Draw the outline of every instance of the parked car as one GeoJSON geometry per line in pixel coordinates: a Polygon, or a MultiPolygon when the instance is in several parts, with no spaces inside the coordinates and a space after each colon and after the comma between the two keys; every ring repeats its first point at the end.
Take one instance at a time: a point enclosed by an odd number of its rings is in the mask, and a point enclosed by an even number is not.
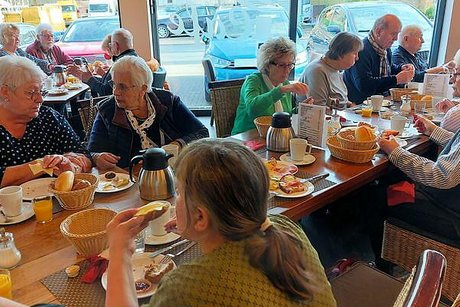
{"type": "Polygon", "coordinates": [[[192,32],[194,30],[194,26],[198,23],[200,32],[207,31],[207,21],[212,19],[216,11],[217,7],[215,6],[188,6],[188,7],[180,9],[166,18],[159,18],[157,21],[157,30],[159,38],[165,38],[169,37],[173,35],[182,35],[188,32],[192,32]],[[195,13],[197,16],[197,20],[194,21],[192,17],[195,13]]]}
{"type": "Polygon", "coordinates": [[[15,23],[15,25],[19,28],[20,34],[20,39],[19,48],[23,49],[25,51],[26,47],[34,42],[36,38],[36,30],[35,32],[36,26],[33,26],[35,25],[24,23],[15,23]]]}
{"type": "MultiPolygon", "coordinates": [[[[363,38],[367,36],[377,18],[390,13],[396,15],[401,20],[402,25],[417,24],[422,28],[423,35],[425,42],[421,49],[422,54],[425,59],[428,59],[431,44],[433,29],[433,25],[430,20],[417,9],[410,5],[400,2],[373,1],[367,2],[357,2],[343,3],[330,6],[324,9],[319,16],[316,24],[313,28],[310,35],[307,46],[310,56],[312,52],[319,54],[323,54],[327,51],[329,42],[336,34],[342,31],[348,31],[354,33],[363,38]]],[[[398,46],[397,40],[393,45],[392,50],[398,46]]]]}
{"type": "Polygon", "coordinates": [[[92,62],[96,60],[104,60],[104,53],[101,48],[102,41],[104,37],[120,27],[118,16],[113,16],[111,17],[92,17],[79,19],[72,23],[65,32],[57,43],[60,48],[71,57],[86,57],[89,62],[92,62]]]}
{"type": "MultiPolygon", "coordinates": [[[[202,39],[206,44],[204,58],[211,61],[217,80],[226,80],[242,78],[257,71],[256,61],[257,51],[259,46],[268,39],[281,36],[288,36],[289,19],[287,13],[281,6],[275,5],[266,5],[257,7],[249,7],[237,6],[226,8],[219,8],[210,26],[209,33],[203,35],[202,39]]],[[[297,40],[297,53],[295,71],[295,77],[298,78],[302,73],[307,63],[306,45],[302,40],[297,40]]],[[[209,102],[209,94],[208,83],[209,81],[205,75],[205,92],[206,98],[209,102]]],[[[302,30],[298,29],[297,33],[299,39],[302,34],[302,30]]]]}

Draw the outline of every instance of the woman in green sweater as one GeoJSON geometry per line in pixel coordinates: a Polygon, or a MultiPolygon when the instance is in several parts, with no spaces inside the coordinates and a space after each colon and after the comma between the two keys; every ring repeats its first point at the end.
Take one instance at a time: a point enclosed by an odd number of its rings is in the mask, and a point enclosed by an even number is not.
{"type": "Polygon", "coordinates": [[[300,82],[291,84],[288,80],[289,75],[295,64],[296,52],[296,47],[294,42],[284,37],[280,37],[266,41],[260,48],[257,57],[257,65],[259,72],[249,75],[246,79],[241,89],[239,106],[238,106],[232,134],[240,133],[255,128],[253,121],[256,117],[271,115],[276,112],[285,111],[292,114],[293,102],[291,93],[299,95],[306,96],[308,92],[308,86],[300,82]]]}
{"type": "MultiPolygon", "coordinates": [[[[176,162],[177,187],[176,218],[165,225],[166,229],[172,230],[191,240],[198,242],[203,255],[188,263],[184,263],[164,276],[150,302],[151,306],[336,306],[330,286],[316,252],[299,226],[284,216],[267,216],[267,202],[269,183],[268,173],[262,161],[249,149],[235,142],[221,139],[204,139],[192,143],[182,151],[176,162]],[[243,185],[240,178],[245,178],[243,185]]],[[[131,258],[134,248],[133,237],[149,223],[141,216],[135,217],[136,208],[120,212],[108,225],[110,260],[108,270],[108,282],[106,306],[138,306],[134,285],[131,258]]]]}

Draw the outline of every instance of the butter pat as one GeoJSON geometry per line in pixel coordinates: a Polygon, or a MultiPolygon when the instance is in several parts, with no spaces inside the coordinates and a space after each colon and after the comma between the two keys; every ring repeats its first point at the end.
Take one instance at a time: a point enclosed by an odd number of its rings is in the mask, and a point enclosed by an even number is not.
{"type": "Polygon", "coordinates": [[[78,276],[80,270],[80,266],[76,265],[71,265],[65,269],[65,272],[69,278],[72,278],[78,276]]]}

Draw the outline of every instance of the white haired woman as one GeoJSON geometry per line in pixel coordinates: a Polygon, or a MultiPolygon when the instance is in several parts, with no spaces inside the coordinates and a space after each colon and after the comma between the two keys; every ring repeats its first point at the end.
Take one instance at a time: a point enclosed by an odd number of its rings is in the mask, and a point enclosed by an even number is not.
{"type": "Polygon", "coordinates": [[[28,58],[38,65],[42,71],[48,74],[52,73],[52,65],[48,61],[44,60],[38,58],[28,54],[19,47],[20,39],[20,32],[19,28],[15,25],[10,23],[2,23],[0,26],[0,44],[2,47],[0,50],[0,57],[11,55],[15,55],[28,58]]]}
{"type": "Polygon", "coordinates": [[[85,149],[81,147],[78,137],[64,118],[59,114],[46,106],[42,106],[43,100],[41,93],[42,83],[46,75],[30,60],[25,57],[0,57],[0,186],[17,185],[38,177],[44,175],[43,171],[33,173],[30,165],[38,163],[45,169],[52,168],[55,174],[68,170],[76,172],[87,171],[91,170],[91,160],[84,155],[85,149]]]}
{"type": "MultiPolygon", "coordinates": [[[[222,306],[226,305],[269,306],[336,306],[330,286],[316,252],[299,226],[287,218],[280,215],[267,216],[267,204],[269,177],[262,160],[243,145],[224,139],[205,139],[192,143],[178,156],[176,173],[177,177],[176,218],[165,225],[168,230],[173,229],[183,237],[197,242],[204,255],[180,266],[163,277],[155,293],[150,300],[150,306],[222,306]]],[[[110,260],[108,270],[107,306],[138,306],[137,298],[133,280],[131,259],[134,249],[133,237],[149,222],[143,217],[133,215],[139,210],[129,209],[118,214],[108,225],[110,260]]]]}
{"type": "MultiPolygon", "coordinates": [[[[342,71],[352,67],[358,59],[358,54],[363,48],[363,42],[357,35],[347,32],[340,32],[331,40],[328,50],[324,56],[309,63],[301,77],[300,82],[306,83],[310,86],[309,96],[313,98],[316,105],[329,105],[331,98],[335,98],[348,103],[347,88],[343,80],[342,71]]],[[[297,97],[297,101],[302,101],[306,99],[306,96],[301,95],[297,97]]]]}
{"type": "Polygon", "coordinates": [[[267,115],[282,111],[292,113],[293,106],[293,102],[291,93],[305,96],[308,92],[308,86],[300,82],[291,84],[288,80],[289,74],[295,65],[296,51],[295,43],[284,37],[280,37],[266,41],[260,48],[257,57],[257,65],[259,72],[249,75],[246,79],[241,89],[239,106],[238,106],[232,134],[244,132],[255,128],[253,121],[256,117],[267,115]]]}
{"type": "Polygon", "coordinates": [[[93,160],[98,168],[103,170],[112,169],[116,167],[126,168],[131,158],[138,154],[140,150],[152,147],[159,147],[172,143],[181,148],[191,141],[210,136],[208,130],[191,112],[178,97],[167,91],[152,88],[153,75],[149,67],[142,58],[133,56],[125,56],[115,62],[110,71],[113,82],[113,97],[101,104],[99,111],[94,123],[87,148],[93,153],[93,160]]]}

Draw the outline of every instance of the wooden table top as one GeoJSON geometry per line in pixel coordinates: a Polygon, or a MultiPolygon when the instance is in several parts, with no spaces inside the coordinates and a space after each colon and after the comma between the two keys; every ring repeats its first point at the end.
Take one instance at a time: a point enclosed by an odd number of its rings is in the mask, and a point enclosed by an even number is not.
{"type": "MultiPolygon", "coordinates": [[[[18,266],[11,270],[13,285],[13,298],[17,301],[28,305],[39,303],[58,303],[56,299],[39,280],[69,266],[83,260],[65,238],[61,235],[59,227],[61,222],[75,211],[64,210],[53,215],[53,220],[45,224],[37,224],[34,217],[24,222],[15,225],[5,226],[6,230],[14,234],[16,246],[22,252],[22,259],[18,266]]],[[[310,165],[299,167],[313,175],[330,173],[327,179],[337,183],[331,187],[315,192],[308,196],[283,203],[283,207],[276,207],[270,210],[271,213],[282,213],[293,219],[299,219],[368,183],[389,171],[392,167],[385,154],[378,153],[371,162],[362,164],[354,164],[336,159],[326,150],[314,148],[312,153],[316,158],[316,162],[310,165]]],[[[96,193],[93,206],[97,208],[108,208],[118,211],[128,208],[140,206],[146,202],[140,199],[137,183],[127,190],[115,193],[105,194],[96,193]]],[[[427,137],[423,136],[410,143],[409,150],[419,154],[428,151],[431,145],[427,137]]],[[[254,130],[231,137],[239,141],[259,139],[257,131],[254,130]]],[[[277,157],[281,154],[267,151],[260,154],[266,158],[277,157]]],[[[346,116],[355,121],[364,119],[351,113],[346,116]]],[[[367,120],[374,123],[381,121],[377,118],[372,118],[367,120]]],[[[389,123],[380,123],[381,126],[389,125],[389,123]]]]}

